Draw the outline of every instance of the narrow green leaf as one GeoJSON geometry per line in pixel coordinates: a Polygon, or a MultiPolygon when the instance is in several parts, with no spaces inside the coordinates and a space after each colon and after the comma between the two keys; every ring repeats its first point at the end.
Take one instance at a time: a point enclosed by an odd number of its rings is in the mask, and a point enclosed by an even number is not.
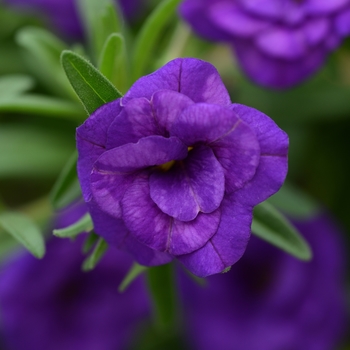
{"type": "Polygon", "coordinates": [[[171,264],[167,264],[150,268],[147,271],[147,281],[153,303],[153,309],[155,321],[155,324],[159,331],[164,332],[170,332],[177,328],[178,314],[176,285],[174,279],[173,269],[171,264]]]}
{"type": "Polygon", "coordinates": [[[115,88],[111,82],[107,79],[90,63],[86,59],[71,51],[64,51],[61,56],[62,64],[67,76],[75,91],[82,103],[88,114],[92,113],[99,107],[106,103],[114,100],[122,96],[120,92],[115,88]]]}
{"type": "Polygon", "coordinates": [[[299,218],[309,218],[315,216],[320,210],[319,204],[308,195],[299,189],[286,182],[279,191],[274,195],[267,200],[271,204],[276,207],[280,210],[292,217],[299,218]]]}
{"type": "Polygon", "coordinates": [[[125,92],[129,86],[128,81],[129,77],[129,73],[128,61],[124,37],[120,34],[113,33],[108,37],[106,41],[99,61],[99,65],[101,73],[106,77],[116,86],[123,92],[125,92]]]}
{"type": "Polygon", "coordinates": [[[141,76],[145,74],[147,66],[151,60],[151,56],[154,52],[155,46],[157,45],[159,37],[161,36],[165,27],[169,22],[172,19],[177,16],[176,11],[181,0],[165,0],[160,3],[146,20],[137,37],[134,46],[132,58],[132,65],[133,81],[137,80],[141,76]]]}
{"type": "Polygon", "coordinates": [[[26,51],[26,58],[32,69],[38,77],[51,91],[60,96],[67,97],[70,99],[75,98],[75,96],[62,71],[60,64],[60,56],[62,51],[67,48],[65,44],[51,33],[41,28],[35,27],[26,27],[19,31],[16,38],[19,45],[23,47],[26,51]]]}
{"type": "Polygon", "coordinates": [[[88,213],[83,216],[77,221],[73,224],[67,227],[60,229],[54,229],[53,232],[54,235],[61,238],[73,238],[80,234],[85,232],[89,232],[93,230],[93,223],[89,213],[88,213]]]}
{"type": "Polygon", "coordinates": [[[85,240],[82,248],[82,252],[85,254],[87,254],[95,244],[99,238],[99,236],[93,232],[90,232],[88,236],[85,240]]]}
{"type": "Polygon", "coordinates": [[[80,196],[81,196],[81,191],[79,183],[77,176],[77,172],[76,168],[77,164],[77,153],[75,150],[64,167],[61,172],[50,194],[50,198],[53,206],[56,209],[60,209],[65,207],[80,196]]]}
{"type": "Polygon", "coordinates": [[[104,239],[100,238],[99,239],[93,251],[90,256],[88,256],[83,263],[82,267],[83,271],[88,271],[93,270],[102,257],[108,248],[108,244],[107,243],[104,239]]]}
{"type": "Polygon", "coordinates": [[[56,117],[70,119],[74,119],[82,121],[85,116],[83,110],[79,104],[62,99],[33,94],[27,94],[24,95],[0,96],[0,112],[8,112],[39,115],[47,117],[56,117]]]}
{"type": "Polygon", "coordinates": [[[139,264],[135,262],[131,267],[127,274],[124,278],[120,285],[119,285],[118,290],[120,293],[124,292],[127,288],[137,277],[148,269],[148,267],[140,265],[139,264]]]}
{"type": "Polygon", "coordinates": [[[33,87],[34,85],[34,81],[30,76],[24,75],[15,74],[13,75],[8,75],[0,77],[0,99],[3,100],[9,97],[19,95],[27,91],[33,87]]]}
{"type": "Polygon", "coordinates": [[[311,249],[306,241],[302,236],[283,215],[276,210],[273,206],[266,202],[264,202],[254,208],[254,217],[252,225],[252,233],[264,240],[287,252],[288,253],[301,260],[310,260],[312,257],[312,253],[311,249]]]}
{"type": "Polygon", "coordinates": [[[45,244],[44,239],[39,229],[32,220],[28,217],[21,213],[15,212],[2,212],[0,215],[0,225],[7,233],[11,235],[27,249],[37,258],[42,258],[45,253],[45,244]]]}
{"type": "Polygon", "coordinates": [[[84,22],[85,32],[87,33],[90,46],[94,59],[97,60],[101,53],[105,42],[108,36],[113,33],[121,32],[122,28],[120,12],[119,8],[115,2],[111,0],[78,0],[79,11],[84,22]]]}

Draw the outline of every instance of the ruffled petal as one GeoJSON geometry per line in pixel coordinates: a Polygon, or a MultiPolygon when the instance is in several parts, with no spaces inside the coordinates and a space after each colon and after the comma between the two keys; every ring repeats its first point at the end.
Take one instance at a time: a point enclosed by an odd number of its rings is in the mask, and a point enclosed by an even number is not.
{"type": "Polygon", "coordinates": [[[319,69],[323,64],[329,49],[323,48],[323,46],[318,46],[308,52],[308,54],[298,60],[284,60],[270,56],[258,50],[252,42],[248,40],[235,40],[233,43],[233,47],[243,70],[253,81],[270,88],[281,89],[289,88],[301,82],[309,77],[313,73],[319,69]]]}
{"type": "Polygon", "coordinates": [[[108,130],[108,135],[106,147],[108,150],[128,143],[136,143],[140,138],[159,134],[157,124],[154,117],[150,101],[145,98],[137,98],[131,100],[124,106],[122,111],[114,120],[108,130]]]}
{"type": "Polygon", "coordinates": [[[288,28],[284,26],[279,26],[275,25],[277,26],[272,27],[267,30],[262,32],[257,36],[255,38],[255,45],[263,52],[273,57],[284,59],[296,59],[304,56],[307,52],[308,48],[306,39],[305,35],[301,29],[288,28]]]}
{"type": "Polygon", "coordinates": [[[183,221],[188,221],[192,220],[197,216],[199,212],[210,213],[217,209],[222,201],[225,189],[225,180],[223,170],[210,147],[202,145],[194,148],[188,155],[186,159],[178,164],[167,172],[154,172],[150,177],[150,195],[152,199],[162,211],[176,219],[183,221]]]}
{"type": "Polygon", "coordinates": [[[183,255],[177,257],[191,272],[200,277],[204,277],[221,272],[238,261],[244,253],[250,237],[252,217],[252,207],[240,204],[235,198],[234,194],[225,197],[221,207],[222,212],[220,224],[217,233],[210,239],[206,245],[192,253],[183,255]]]}
{"type": "Polygon", "coordinates": [[[149,167],[166,163],[172,160],[176,160],[185,158],[187,154],[187,148],[180,140],[174,137],[166,138],[159,136],[150,136],[141,139],[138,143],[130,143],[110,150],[103,153],[95,163],[90,177],[91,189],[94,199],[103,210],[117,218],[121,217],[120,201],[123,196],[125,191],[131,184],[137,175],[136,171],[149,167]]]}
{"type": "Polygon", "coordinates": [[[158,133],[165,136],[168,136],[171,127],[173,123],[178,117],[185,108],[195,103],[188,97],[180,93],[174,91],[168,90],[161,90],[153,94],[151,101],[152,109],[154,113],[157,123],[158,127],[158,133]]]}
{"type": "Polygon", "coordinates": [[[348,36],[350,33],[350,7],[349,9],[338,14],[335,18],[335,27],[337,31],[338,35],[342,36],[343,37],[348,36]]]}
{"type": "Polygon", "coordinates": [[[214,141],[226,134],[234,127],[237,121],[237,117],[231,112],[229,108],[221,106],[203,103],[199,103],[188,107],[184,110],[174,122],[170,130],[170,135],[179,137],[187,146],[192,146],[199,142],[209,143],[214,141]]]}
{"type": "Polygon", "coordinates": [[[213,23],[211,17],[211,13],[210,9],[213,4],[214,0],[186,0],[181,3],[179,7],[179,11],[181,15],[192,27],[199,35],[207,39],[215,41],[229,41],[231,38],[231,33],[228,33],[213,23]]]}
{"type": "Polygon", "coordinates": [[[173,258],[170,254],[156,251],[138,242],[129,232],[122,219],[117,219],[101,210],[93,200],[88,203],[89,211],[93,219],[94,227],[94,231],[99,235],[105,239],[107,243],[113,247],[130,253],[138,263],[148,266],[152,266],[161,265],[170,262],[173,258]]]}
{"type": "Polygon", "coordinates": [[[263,113],[251,107],[239,104],[232,104],[230,107],[232,111],[234,111],[238,117],[244,121],[255,132],[260,146],[260,150],[262,155],[276,155],[287,156],[289,143],[288,135],[282,130],[278,126],[273,120],[263,113]]]}
{"type": "Polygon", "coordinates": [[[113,121],[118,115],[122,109],[120,105],[120,99],[118,99],[101,107],[92,114],[82,125],[77,128],[76,135],[77,148],[79,153],[77,169],[80,183],[84,199],[87,203],[91,198],[90,181],[89,177],[94,163],[97,159],[105,150],[107,139],[107,135],[108,129],[113,121]]]}
{"type": "Polygon", "coordinates": [[[273,155],[262,155],[260,158],[260,162],[254,177],[241,189],[235,192],[240,199],[241,202],[254,206],[262,202],[278,191],[284,182],[288,171],[288,161],[287,156],[273,155]]]}
{"type": "Polygon", "coordinates": [[[327,0],[308,0],[305,4],[305,9],[309,15],[317,15],[324,14],[328,15],[335,11],[339,10],[344,6],[349,4],[349,0],[331,0],[333,1],[327,0]]]}
{"type": "Polygon", "coordinates": [[[131,98],[145,97],[150,100],[152,95],[159,90],[172,90],[184,94],[195,102],[204,102],[225,105],[231,104],[229,95],[223,83],[219,74],[214,66],[198,59],[190,58],[178,58],[170,62],[150,75],[141,78],[137,80],[122,99],[122,104],[126,105],[131,98]]]}
{"type": "Polygon", "coordinates": [[[208,16],[216,26],[229,34],[234,35],[245,37],[250,37],[254,35],[267,28],[270,24],[265,20],[252,16],[248,14],[244,11],[235,3],[219,2],[209,7],[208,16]]]}
{"type": "Polygon", "coordinates": [[[247,203],[253,206],[265,200],[280,189],[285,179],[288,168],[288,147],[289,143],[288,136],[284,131],[279,128],[273,120],[261,112],[246,106],[238,104],[233,104],[231,108],[243,120],[254,130],[258,139],[260,145],[261,153],[259,165],[253,178],[241,190],[237,191],[237,196],[239,196],[243,202],[247,203]]]}
{"type": "Polygon", "coordinates": [[[128,189],[125,194],[122,201],[123,219],[131,234],[141,242],[151,248],[161,252],[166,252],[175,255],[189,253],[203,246],[216,232],[220,221],[220,209],[210,214],[199,214],[196,219],[189,222],[181,222],[163,213],[153,201],[150,196],[148,178],[145,176],[139,176],[128,189]]]}

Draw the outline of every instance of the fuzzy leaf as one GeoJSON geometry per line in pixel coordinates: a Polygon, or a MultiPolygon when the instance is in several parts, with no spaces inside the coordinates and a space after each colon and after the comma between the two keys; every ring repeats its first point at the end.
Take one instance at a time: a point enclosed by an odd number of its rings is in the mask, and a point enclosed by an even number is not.
{"type": "Polygon", "coordinates": [[[99,107],[108,102],[110,102],[122,96],[120,92],[116,89],[110,81],[106,78],[90,63],[86,59],[71,51],[63,51],[61,58],[62,65],[70,82],[88,114],[92,113],[99,107]]]}
{"type": "Polygon", "coordinates": [[[82,267],[83,271],[88,271],[93,270],[104,254],[108,248],[108,244],[107,243],[104,239],[100,238],[99,239],[92,253],[85,260],[82,267]]]}
{"type": "Polygon", "coordinates": [[[118,291],[120,292],[124,292],[127,288],[137,277],[148,269],[148,267],[140,265],[139,264],[135,262],[131,267],[127,274],[124,278],[120,285],[119,284],[118,291]]]}

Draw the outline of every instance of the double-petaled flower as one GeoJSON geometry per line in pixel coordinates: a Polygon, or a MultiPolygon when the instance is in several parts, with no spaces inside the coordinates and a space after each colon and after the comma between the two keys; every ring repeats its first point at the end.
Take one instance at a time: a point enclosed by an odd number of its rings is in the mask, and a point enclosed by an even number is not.
{"type": "Polygon", "coordinates": [[[243,254],[249,239],[253,207],[266,199],[279,189],[286,177],[288,137],[268,116],[252,108],[231,103],[229,95],[214,66],[200,60],[187,58],[173,60],[153,74],[141,78],[133,85],[124,97],[103,106],[96,111],[77,129],[78,173],[84,198],[89,207],[96,233],[105,238],[110,244],[129,251],[139,263],[146,265],[158,265],[177,258],[191,271],[198,276],[205,276],[220,272],[235,263],[243,254]]]}
{"type": "Polygon", "coordinates": [[[262,85],[274,88],[287,88],[301,82],[319,69],[324,62],[328,54],[339,46],[343,38],[350,34],[350,0],[344,0],[184,0],[180,8],[180,12],[198,34],[209,40],[226,42],[232,46],[236,54],[241,67],[252,80],[262,85]]]}

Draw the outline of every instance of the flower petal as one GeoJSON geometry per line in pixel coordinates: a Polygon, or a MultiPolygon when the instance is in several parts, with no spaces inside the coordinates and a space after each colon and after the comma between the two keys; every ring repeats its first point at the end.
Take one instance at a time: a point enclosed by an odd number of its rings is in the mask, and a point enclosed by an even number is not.
{"type": "Polygon", "coordinates": [[[261,85],[277,89],[283,89],[288,88],[304,80],[317,70],[323,63],[327,54],[328,50],[320,46],[316,47],[305,56],[298,60],[284,60],[270,56],[258,50],[252,42],[248,40],[234,40],[233,47],[238,58],[242,68],[251,79],[261,85]]]}
{"type": "Polygon", "coordinates": [[[254,177],[241,189],[235,192],[242,203],[246,203],[254,206],[262,202],[278,191],[284,182],[287,174],[288,168],[287,156],[261,155],[260,162],[254,177]]]}
{"type": "Polygon", "coordinates": [[[195,102],[203,102],[227,105],[231,103],[229,95],[223,83],[219,74],[214,66],[198,59],[190,58],[178,58],[170,62],[150,75],[138,79],[133,85],[128,92],[122,99],[122,104],[125,105],[130,99],[138,97],[145,97],[150,100],[153,94],[159,90],[165,89],[175,91],[183,94],[190,98],[195,102]]]}
{"type": "Polygon", "coordinates": [[[169,254],[160,252],[153,250],[137,241],[129,232],[121,219],[117,219],[101,210],[93,200],[88,203],[89,210],[93,220],[95,232],[102,237],[113,247],[129,252],[140,264],[148,266],[154,266],[164,264],[169,262],[174,258],[169,254]]]}
{"type": "Polygon", "coordinates": [[[188,221],[192,220],[197,216],[199,212],[210,213],[217,209],[222,201],[225,189],[225,180],[223,170],[210,147],[202,145],[191,150],[186,159],[176,166],[166,172],[154,172],[150,177],[150,195],[152,199],[162,211],[176,219],[183,221],[188,221]]]}
{"type": "Polygon", "coordinates": [[[229,34],[234,35],[245,37],[252,36],[267,28],[269,25],[268,21],[249,15],[244,11],[234,2],[230,3],[226,2],[219,2],[210,6],[209,13],[209,17],[216,26],[229,34]]]}
{"type": "Polygon", "coordinates": [[[154,117],[150,101],[145,98],[136,98],[131,100],[124,106],[122,111],[114,120],[108,130],[108,135],[106,147],[108,150],[128,143],[136,143],[140,138],[153,135],[159,134],[156,121],[154,117]]]}
{"type": "Polygon", "coordinates": [[[305,35],[301,29],[288,28],[281,26],[275,25],[277,26],[272,27],[267,30],[260,33],[255,39],[255,43],[260,50],[270,56],[283,59],[296,59],[304,56],[307,52],[308,47],[305,35]]]}
{"type": "Polygon", "coordinates": [[[199,214],[196,219],[189,222],[182,222],[174,219],[163,213],[153,201],[150,196],[149,184],[147,176],[139,176],[128,189],[125,194],[122,201],[123,218],[126,225],[132,234],[142,243],[153,249],[163,252],[167,252],[173,255],[184,254],[194,251],[204,245],[215,233],[220,221],[220,209],[210,214],[199,214]]]}
{"type": "Polygon", "coordinates": [[[284,131],[280,129],[276,123],[273,120],[263,113],[251,107],[239,104],[232,104],[230,107],[232,111],[234,111],[239,118],[249,125],[251,129],[255,132],[260,146],[261,154],[280,155],[287,156],[289,143],[288,136],[284,131]]]}
{"type": "Polygon", "coordinates": [[[154,93],[151,100],[152,108],[155,115],[159,129],[158,133],[160,132],[161,135],[168,136],[170,127],[184,109],[189,106],[195,103],[188,97],[180,93],[174,91],[168,90],[161,90],[154,93]]]}
{"type": "Polygon", "coordinates": [[[125,191],[137,175],[135,171],[144,169],[148,167],[162,164],[174,160],[184,159],[187,154],[187,148],[180,140],[174,137],[166,138],[159,136],[151,136],[140,139],[138,143],[130,143],[110,150],[103,153],[95,163],[90,177],[91,185],[91,190],[94,198],[100,207],[109,214],[117,218],[121,217],[121,211],[119,203],[123,196],[125,191]]]}
{"type": "Polygon", "coordinates": [[[170,130],[170,135],[179,137],[187,146],[192,146],[199,142],[209,143],[214,141],[226,134],[234,127],[237,121],[237,118],[233,112],[227,107],[204,103],[200,103],[187,107],[174,122],[170,130]]]}
{"type": "Polygon", "coordinates": [[[105,150],[107,139],[107,132],[110,125],[123,108],[120,105],[120,99],[119,99],[101,107],[92,114],[82,125],[77,128],[76,135],[77,147],[79,155],[77,169],[84,199],[87,203],[91,198],[90,183],[89,179],[94,163],[97,159],[105,150]]]}
{"type": "Polygon", "coordinates": [[[250,228],[252,220],[252,207],[246,205],[242,205],[235,199],[235,195],[230,194],[224,198],[221,208],[222,212],[220,224],[217,233],[210,239],[206,245],[192,253],[183,255],[177,257],[191,272],[200,277],[205,277],[213,274],[222,272],[226,268],[232,265],[238,261],[244,253],[250,237],[250,228]]]}
{"type": "Polygon", "coordinates": [[[234,103],[231,107],[243,121],[244,120],[254,130],[258,138],[261,150],[261,155],[259,165],[255,174],[251,181],[245,185],[243,189],[238,191],[237,193],[243,201],[253,206],[265,200],[279,190],[285,179],[288,168],[288,147],[289,143],[287,134],[277,126],[273,120],[261,112],[249,107],[234,103]]]}

